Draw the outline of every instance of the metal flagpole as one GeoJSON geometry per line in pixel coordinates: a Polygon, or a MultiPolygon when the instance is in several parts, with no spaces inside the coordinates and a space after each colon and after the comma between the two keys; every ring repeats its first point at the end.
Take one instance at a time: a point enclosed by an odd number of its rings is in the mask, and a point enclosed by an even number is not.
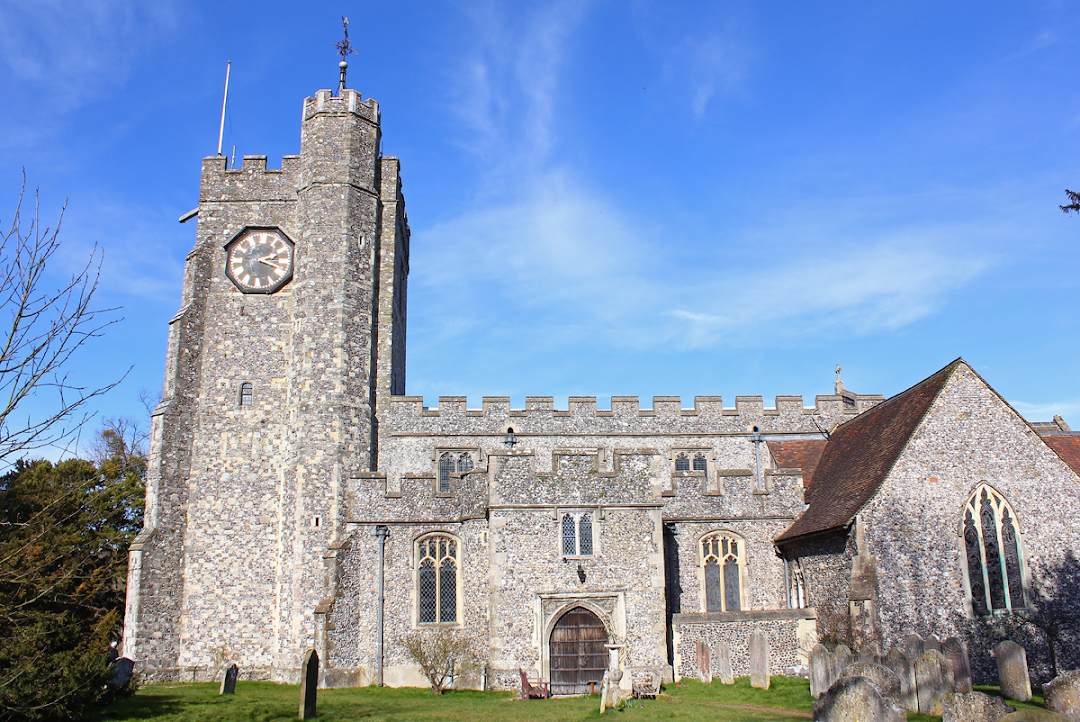
{"type": "Polygon", "coordinates": [[[231,66],[231,61],[227,61],[227,68],[225,86],[222,108],[221,118],[219,130],[219,138],[217,150],[217,155],[221,155],[223,135],[224,126],[226,113],[226,109],[230,70],[231,66]]]}

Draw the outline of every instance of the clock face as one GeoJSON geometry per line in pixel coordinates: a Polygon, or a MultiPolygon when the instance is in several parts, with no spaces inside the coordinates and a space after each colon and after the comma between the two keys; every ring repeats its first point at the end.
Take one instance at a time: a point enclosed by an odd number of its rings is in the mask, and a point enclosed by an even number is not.
{"type": "Polygon", "coordinates": [[[280,230],[272,228],[250,228],[243,231],[227,245],[226,274],[243,293],[272,293],[286,284],[292,278],[294,245],[280,230]]]}

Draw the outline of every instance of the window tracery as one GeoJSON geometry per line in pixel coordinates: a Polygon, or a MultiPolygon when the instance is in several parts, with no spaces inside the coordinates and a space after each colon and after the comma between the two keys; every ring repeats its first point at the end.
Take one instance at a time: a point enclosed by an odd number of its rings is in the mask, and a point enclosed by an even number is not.
{"type": "Polygon", "coordinates": [[[562,516],[561,525],[561,543],[562,555],[566,557],[581,556],[592,556],[594,552],[592,515],[586,511],[582,513],[566,513],[562,516]]]}
{"type": "Polygon", "coordinates": [[[745,565],[745,543],[742,538],[729,532],[716,532],[701,539],[701,562],[704,572],[705,612],[725,612],[740,611],[743,606],[742,576],[745,565]]]}
{"type": "Polygon", "coordinates": [[[434,534],[421,538],[417,543],[417,624],[456,623],[458,620],[458,575],[460,567],[458,558],[459,544],[455,538],[444,534],[434,534]]]}
{"type": "Polygon", "coordinates": [[[693,462],[693,471],[707,471],[707,459],[703,453],[698,453],[694,455],[693,462]]]}
{"type": "Polygon", "coordinates": [[[962,536],[964,540],[968,587],[973,614],[978,616],[1026,608],[1023,552],[1015,521],[1015,512],[1003,497],[984,483],[969,498],[964,508],[962,536]]]}
{"type": "Polygon", "coordinates": [[[475,466],[470,452],[454,452],[446,451],[439,456],[438,475],[438,484],[437,488],[439,493],[448,493],[452,492],[451,473],[462,473],[472,470],[475,466]]]}
{"type": "Polygon", "coordinates": [[[675,471],[690,471],[690,462],[689,455],[685,453],[678,453],[675,458],[675,471]]]}

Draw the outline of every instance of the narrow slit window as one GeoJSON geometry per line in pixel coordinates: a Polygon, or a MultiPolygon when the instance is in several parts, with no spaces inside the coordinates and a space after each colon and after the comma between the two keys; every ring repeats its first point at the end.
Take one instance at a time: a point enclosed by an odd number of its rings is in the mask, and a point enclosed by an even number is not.
{"type": "Polygon", "coordinates": [[[242,383],[240,388],[239,405],[242,406],[251,406],[253,401],[253,384],[249,382],[242,383]]]}
{"type": "Polygon", "coordinates": [[[448,452],[441,455],[439,463],[439,468],[438,489],[439,493],[449,493],[451,490],[451,480],[450,476],[454,469],[454,460],[452,455],[448,452]]]}

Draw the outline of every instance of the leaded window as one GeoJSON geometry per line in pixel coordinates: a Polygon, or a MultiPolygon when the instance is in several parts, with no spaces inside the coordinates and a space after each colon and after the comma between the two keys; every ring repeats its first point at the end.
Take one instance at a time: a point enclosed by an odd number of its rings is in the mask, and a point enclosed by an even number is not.
{"type": "Polygon", "coordinates": [[[249,382],[242,383],[240,388],[239,403],[240,406],[248,406],[252,405],[253,399],[253,384],[249,382]]]}
{"type": "Polygon", "coordinates": [[[684,453],[680,453],[676,455],[675,462],[675,471],[690,471],[690,462],[688,454],[684,453]]]}
{"type": "Polygon", "coordinates": [[[705,604],[705,612],[725,612],[740,611],[742,607],[742,571],[745,565],[745,542],[741,537],[727,532],[719,532],[704,537],[701,541],[701,562],[704,570],[705,604]]]}
{"type": "Polygon", "coordinates": [[[463,473],[471,470],[475,467],[470,453],[464,452],[457,454],[450,452],[445,452],[440,455],[439,460],[438,493],[448,493],[452,492],[451,479],[451,473],[463,473]]]}
{"type": "Polygon", "coordinates": [[[565,513],[561,520],[561,547],[563,556],[592,556],[594,552],[592,514],[586,513],[565,513]]]}
{"type": "Polygon", "coordinates": [[[968,586],[973,614],[978,616],[1025,608],[1024,566],[1022,544],[1018,534],[1014,511],[1006,500],[992,488],[984,484],[973,493],[964,507],[963,518],[963,530],[968,586]]]}
{"type": "Polygon", "coordinates": [[[460,567],[458,560],[458,541],[449,535],[435,534],[420,539],[417,544],[417,623],[422,624],[457,623],[458,571],[460,567]]]}
{"type": "Polygon", "coordinates": [[[693,471],[707,471],[707,461],[705,455],[702,453],[698,453],[694,455],[693,462],[693,471]]]}

